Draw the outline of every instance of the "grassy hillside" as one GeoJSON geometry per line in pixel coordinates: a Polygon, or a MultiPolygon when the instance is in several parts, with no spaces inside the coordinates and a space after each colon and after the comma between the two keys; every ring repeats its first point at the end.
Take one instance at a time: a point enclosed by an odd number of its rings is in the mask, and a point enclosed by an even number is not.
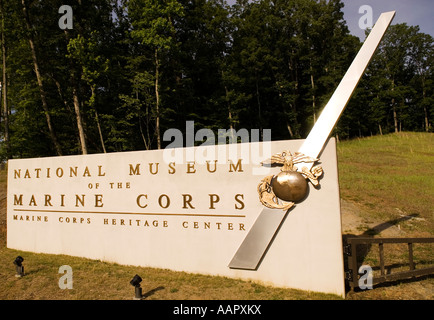
{"type": "Polygon", "coordinates": [[[385,221],[397,221],[409,216],[413,217],[412,224],[403,224],[405,231],[410,233],[414,236],[428,236],[434,234],[434,133],[400,133],[343,142],[338,145],[339,175],[341,198],[355,202],[360,206],[370,215],[385,221]]]}
{"type": "MultiPolygon", "coordinates": [[[[0,174],[0,299],[133,299],[134,291],[129,282],[136,273],[142,277],[143,292],[148,294],[147,299],[280,299],[340,299],[335,296],[296,290],[267,287],[249,282],[225,278],[190,274],[157,269],[126,266],[60,255],[35,254],[28,252],[24,253],[5,248],[6,226],[6,175],[3,170],[0,174]],[[58,268],[62,265],[70,265],[74,273],[74,288],[70,290],[60,290],[58,286],[59,275],[58,268]],[[12,262],[18,254],[25,256],[26,276],[20,279],[15,278],[12,262]]],[[[433,226],[434,180],[434,134],[416,133],[401,133],[338,143],[339,175],[342,200],[355,204],[363,221],[373,220],[393,224],[403,221],[408,221],[400,224],[404,236],[432,236],[434,232],[433,226]]],[[[367,291],[348,296],[347,299],[433,299],[434,279],[429,277],[419,282],[407,283],[367,291]]],[[[424,251],[417,251],[419,261],[433,260],[433,252],[431,248],[424,251]]],[[[375,255],[367,255],[368,263],[375,263],[375,255]]]]}

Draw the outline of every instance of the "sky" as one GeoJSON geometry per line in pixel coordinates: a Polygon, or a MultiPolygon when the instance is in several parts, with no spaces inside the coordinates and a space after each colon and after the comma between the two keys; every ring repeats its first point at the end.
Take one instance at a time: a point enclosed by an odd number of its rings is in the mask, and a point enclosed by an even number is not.
{"type": "Polygon", "coordinates": [[[345,19],[350,30],[351,34],[358,36],[362,40],[366,39],[364,30],[359,27],[359,21],[366,12],[359,13],[360,6],[367,5],[372,8],[373,22],[377,20],[381,13],[389,11],[396,11],[395,17],[392,24],[405,23],[410,26],[414,26],[419,25],[421,32],[429,34],[434,37],[434,21],[433,17],[434,9],[434,0],[343,0],[344,6],[343,10],[345,19]]]}
{"type": "MultiPolygon", "coordinates": [[[[342,0],[345,6],[343,7],[344,17],[352,35],[358,36],[363,41],[365,38],[365,31],[359,27],[359,20],[365,21],[363,17],[366,11],[359,13],[360,6],[369,5],[372,9],[373,23],[377,20],[381,13],[389,11],[396,11],[395,17],[392,24],[405,23],[410,26],[419,25],[421,32],[429,34],[434,37],[434,20],[433,16],[434,12],[434,0],[342,0]]],[[[233,4],[236,0],[227,0],[229,4],[233,4]]]]}

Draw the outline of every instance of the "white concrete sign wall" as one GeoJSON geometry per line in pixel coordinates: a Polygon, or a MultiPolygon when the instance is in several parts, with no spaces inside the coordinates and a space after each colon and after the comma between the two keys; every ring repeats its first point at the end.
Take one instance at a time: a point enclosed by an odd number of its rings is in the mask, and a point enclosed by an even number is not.
{"type": "Polygon", "coordinates": [[[303,140],[297,140],[212,146],[165,150],[10,160],[8,167],[7,246],[14,249],[43,253],[64,254],[129,265],[145,266],[252,280],[271,285],[344,295],[344,279],[339,191],[335,140],[331,138],[320,157],[324,173],[318,190],[311,186],[308,198],[291,209],[260,265],[256,271],[232,269],[227,266],[263,208],[256,188],[264,176],[280,172],[280,168],[263,168],[259,162],[285,150],[298,150],[303,140]]]}

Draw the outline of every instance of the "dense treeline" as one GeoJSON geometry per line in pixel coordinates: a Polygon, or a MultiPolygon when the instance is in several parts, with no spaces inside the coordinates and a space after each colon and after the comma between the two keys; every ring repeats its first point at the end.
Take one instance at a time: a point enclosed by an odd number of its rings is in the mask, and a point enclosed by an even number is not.
{"type": "MultiPolygon", "coordinates": [[[[7,0],[0,0],[2,77],[0,158],[45,156],[162,148],[170,142],[163,140],[163,132],[169,128],[185,129],[186,121],[193,120],[197,131],[202,128],[218,129],[271,128],[273,140],[305,137],[361,46],[359,38],[349,34],[340,0],[259,0],[255,1],[239,0],[231,7],[223,0],[7,0]],[[68,18],[58,11],[62,5],[69,5],[73,10],[72,30],[59,28],[59,20],[68,18]]],[[[418,27],[399,24],[391,27],[336,128],[335,134],[343,138],[404,130],[431,131],[434,118],[433,82],[433,37],[419,32],[418,27]]]]}

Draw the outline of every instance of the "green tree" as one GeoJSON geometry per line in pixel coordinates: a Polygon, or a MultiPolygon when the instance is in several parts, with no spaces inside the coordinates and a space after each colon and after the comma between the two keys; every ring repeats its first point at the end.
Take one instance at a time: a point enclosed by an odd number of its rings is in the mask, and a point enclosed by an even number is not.
{"type": "Polygon", "coordinates": [[[413,86],[418,93],[419,97],[418,102],[423,111],[424,124],[424,128],[427,133],[430,130],[433,116],[434,116],[434,110],[432,106],[434,105],[433,90],[433,76],[434,54],[434,44],[433,37],[428,34],[417,32],[411,40],[412,42],[412,47],[410,53],[410,62],[413,66],[414,70],[413,86]]]}
{"type": "MultiPolygon", "coordinates": [[[[82,80],[89,86],[91,93],[87,103],[91,113],[94,113],[101,145],[103,152],[106,153],[106,149],[100,123],[98,112],[96,108],[96,100],[98,79],[108,72],[109,64],[109,60],[101,55],[99,55],[97,51],[98,47],[98,32],[92,31],[90,34],[89,38],[85,39],[80,33],[76,38],[70,40],[67,47],[68,51],[67,57],[74,60],[81,68],[80,72],[82,80]]],[[[82,151],[85,153],[88,151],[82,151]]]]}
{"type": "Polygon", "coordinates": [[[365,121],[378,127],[379,132],[388,131],[398,132],[402,130],[426,130],[429,126],[429,108],[431,96],[429,81],[432,63],[432,37],[419,32],[419,28],[402,23],[390,26],[373,59],[367,71],[370,80],[367,86],[367,94],[372,98],[362,108],[366,113],[373,116],[365,121]],[[370,113],[366,108],[371,109],[370,113]]]}
{"type": "Polygon", "coordinates": [[[63,153],[60,145],[58,141],[57,136],[52,121],[47,99],[46,86],[45,86],[43,77],[41,73],[40,64],[38,54],[38,50],[34,38],[33,31],[33,27],[30,19],[29,8],[28,4],[26,0],[21,0],[24,19],[27,32],[27,38],[31,51],[34,67],[35,72],[37,80],[43,109],[45,115],[48,128],[52,142],[56,150],[57,155],[62,155],[63,153]]]}
{"type": "Polygon", "coordinates": [[[144,48],[144,50],[152,53],[152,58],[153,72],[147,70],[145,74],[146,78],[150,72],[154,78],[155,100],[155,134],[157,138],[157,148],[161,149],[161,144],[160,121],[162,104],[161,97],[161,72],[162,64],[169,59],[170,53],[174,51],[178,45],[176,38],[175,20],[179,17],[183,15],[183,7],[177,0],[167,0],[163,1],[155,0],[130,0],[128,3],[128,12],[133,28],[130,33],[132,39],[139,42],[144,48]]]}

